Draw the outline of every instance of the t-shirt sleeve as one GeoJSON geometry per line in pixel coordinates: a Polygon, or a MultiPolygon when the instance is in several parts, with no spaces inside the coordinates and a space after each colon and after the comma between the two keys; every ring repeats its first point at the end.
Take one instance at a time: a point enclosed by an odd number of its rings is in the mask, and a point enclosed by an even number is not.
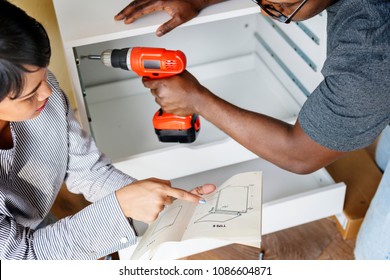
{"type": "Polygon", "coordinates": [[[382,45],[367,46],[367,44],[348,44],[341,41],[329,54],[322,71],[325,78],[309,97],[303,106],[298,118],[300,125],[308,136],[321,145],[333,150],[342,151],[350,151],[365,147],[373,142],[390,121],[390,65],[388,44],[387,49],[382,45]]]}

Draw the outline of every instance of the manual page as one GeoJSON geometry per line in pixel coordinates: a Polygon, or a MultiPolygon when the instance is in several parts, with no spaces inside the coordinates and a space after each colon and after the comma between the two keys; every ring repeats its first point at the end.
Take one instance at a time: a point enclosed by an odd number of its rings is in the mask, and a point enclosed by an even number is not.
{"type": "Polygon", "coordinates": [[[200,252],[233,243],[251,244],[254,242],[260,246],[261,234],[261,214],[262,172],[248,172],[238,174],[232,177],[211,194],[204,196],[206,204],[196,204],[178,199],[161,212],[157,220],[150,225],[134,251],[131,259],[152,259],[157,252],[159,256],[172,255],[173,251],[180,252],[175,257],[184,257],[186,252],[200,252]]]}

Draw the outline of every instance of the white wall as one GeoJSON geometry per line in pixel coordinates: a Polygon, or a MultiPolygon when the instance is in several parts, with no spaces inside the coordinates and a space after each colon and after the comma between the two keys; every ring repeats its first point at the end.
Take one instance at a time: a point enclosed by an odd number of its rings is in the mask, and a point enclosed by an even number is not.
{"type": "Polygon", "coordinates": [[[65,62],[64,53],[61,40],[58,26],[52,2],[52,0],[9,0],[9,1],[27,12],[28,14],[36,19],[43,24],[49,36],[51,42],[52,54],[51,62],[49,66],[50,70],[55,74],[62,88],[66,93],[69,97],[72,105],[76,110],[76,104],[70,78],[69,78],[65,62]]]}

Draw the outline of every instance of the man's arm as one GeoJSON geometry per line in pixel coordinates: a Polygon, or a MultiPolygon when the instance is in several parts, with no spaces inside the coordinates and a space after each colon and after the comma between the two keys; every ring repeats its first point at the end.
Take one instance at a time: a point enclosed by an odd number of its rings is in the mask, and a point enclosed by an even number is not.
{"type": "Polygon", "coordinates": [[[180,115],[189,115],[194,113],[200,115],[223,131],[242,145],[259,156],[275,164],[284,169],[297,173],[303,174],[312,172],[327,165],[343,155],[343,152],[334,151],[320,145],[314,141],[303,131],[298,122],[292,125],[265,115],[240,108],[220,98],[201,85],[188,71],[183,74],[166,79],[153,79],[143,78],[144,85],[151,90],[157,102],[165,112],[180,115]]]}
{"type": "Polygon", "coordinates": [[[228,0],[168,0],[164,1],[156,0],[134,0],[115,16],[115,20],[123,20],[127,24],[131,23],[144,15],[158,11],[164,11],[169,14],[172,18],[160,26],[156,31],[156,36],[162,36],[182,24],[194,18],[199,14],[201,10],[208,6],[228,0]]]}
{"type": "Polygon", "coordinates": [[[329,164],[345,153],[334,151],[320,145],[311,139],[302,129],[298,121],[293,125],[284,122],[274,118],[237,107],[214,95],[209,93],[199,100],[197,112],[249,150],[261,157],[277,165],[282,168],[295,173],[304,174],[313,172],[329,164]]]}

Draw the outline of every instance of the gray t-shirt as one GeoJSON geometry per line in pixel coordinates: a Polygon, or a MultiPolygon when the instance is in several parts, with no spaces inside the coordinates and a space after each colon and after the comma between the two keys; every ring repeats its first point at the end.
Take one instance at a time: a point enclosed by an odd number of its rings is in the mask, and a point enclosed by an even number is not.
{"type": "Polygon", "coordinates": [[[343,151],[349,151],[365,147],[372,143],[381,132],[390,122],[390,0],[340,0],[327,9],[328,17],[328,34],[327,57],[322,72],[324,79],[306,101],[299,115],[299,122],[306,134],[321,145],[334,150],[343,151]]]}

